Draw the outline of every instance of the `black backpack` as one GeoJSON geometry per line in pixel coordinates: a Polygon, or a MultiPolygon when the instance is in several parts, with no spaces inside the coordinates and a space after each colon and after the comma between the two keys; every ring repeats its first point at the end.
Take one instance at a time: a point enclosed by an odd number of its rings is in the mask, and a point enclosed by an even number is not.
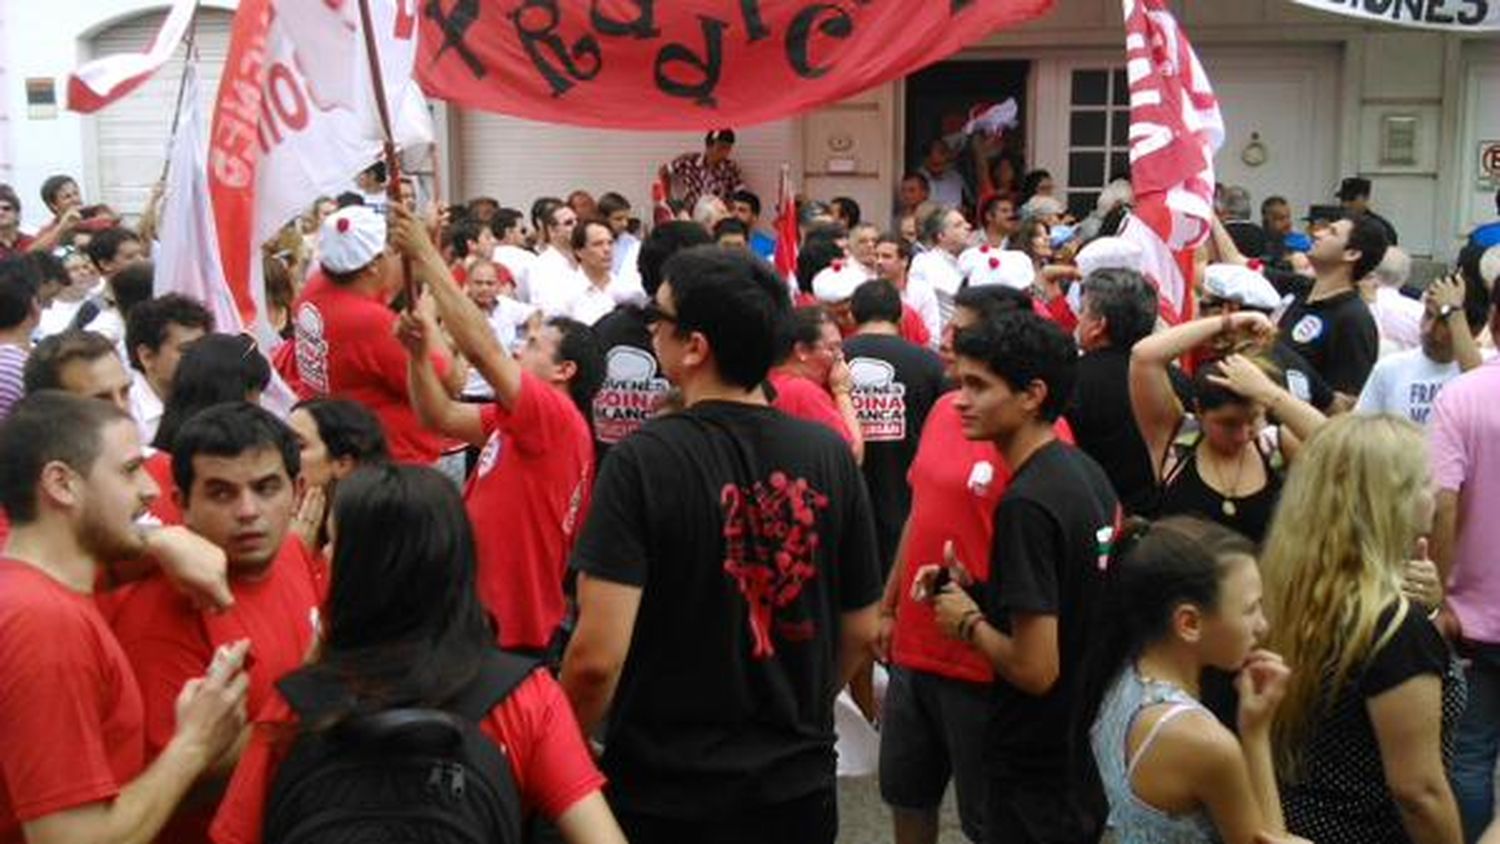
{"type": "MultiPolygon", "coordinates": [[[[363,844],[408,842],[426,844],[521,844],[523,821],[520,797],[503,749],[479,730],[479,722],[539,666],[537,662],[495,650],[486,657],[477,678],[442,709],[394,709],[351,718],[326,731],[300,734],[276,776],[265,816],[265,844],[363,844]]],[[[301,670],[284,678],[276,685],[304,724],[314,723],[348,698],[344,686],[301,670]]]]}

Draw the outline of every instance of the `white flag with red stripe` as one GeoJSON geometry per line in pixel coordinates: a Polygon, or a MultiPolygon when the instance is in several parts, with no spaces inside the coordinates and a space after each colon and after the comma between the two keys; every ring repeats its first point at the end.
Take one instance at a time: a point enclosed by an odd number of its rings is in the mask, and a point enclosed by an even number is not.
{"type": "Polygon", "coordinates": [[[1211,234],[1214,185],[1213,157],[1224,141],[1225,127],[1211,84],[1187,38],[1163,0],[1122,0],[1126,33],[1126,52],[1131,104],[1130,137],[1131,178],[1135,201],[1133,225],[1128,223],[1121,236],[1140,244],[1146,250],[1148,268],[1154,268],[1164,317],[1172,324],[1190,318],[1194,307],[1191,287],[1193,251],[1211,234]]]}
{"type": "MultiPolygon", "coordinates": [[[[216,332],[235,333],[250,332],[267,351],[274,334],[264,316],[264,309],[257,311],[255,323],[247,324],[242,318],[226,280],[215,234],[206,163],[206,130],[199,101],[196,65],[191,60],[185,69],[184,90],[177,121],[177,128],[169,153],[169,164],[159,228],[161,235],[155,254],[154,290],[157,294],[176,293],[198,300],[213,314],[216,332]]],[[[261,404],[284,418],[297,397],[273,369],[270,383],[261,398],[261,404]]]]}
{"type": "Polygon", "coordinates": [[[177,129],[169,154],[168,174],[160,219],[161,242],[155,253],[154,287],[157,294],[178,293],[202,302],[213,315],[217,332],[240,333],[244,325],[225,279],[214,229],[206,166],[206,132],[199,103],[196,67],[190,62],[185,72],[184,91],[177,129]]]}
{"type": "MultiPolygon", "coordinates": [[[[246,325],[255,324],[262,309],[258,246],[320,196],[353,189],[354,175],[378,158],[380,149],[369,99],[362,91],[369,78],[357,6],[353,2],[329,3],[301,0],[241,0],[235,16],[229,53],[218,93],[210,136],[209,175],[218,240],[226,279],[246,325]]],[[[397,143],[408,150],[432,143],[432,126],[422,93],[410,77],[415,52],[415,0],[369,0],[397,143]]]]}
{"type": "Polygon", "coordinates": [[[80,66],[69,76],[67,84],[67,109],[83,113],[92,113],[123,97],[143,84],[170,59],[183,39],[191,22],[198,0],[175,0],[160,29],[145,52],[116,54],[97,58],[80,66]]]}

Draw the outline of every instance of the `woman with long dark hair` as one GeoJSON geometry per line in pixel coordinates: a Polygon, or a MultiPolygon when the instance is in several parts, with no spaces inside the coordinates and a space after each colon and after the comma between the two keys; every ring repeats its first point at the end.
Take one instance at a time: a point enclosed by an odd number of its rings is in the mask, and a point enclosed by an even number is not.
{"type": "Polygon", "coordinates": [[[1158,515],[1192,514],[1223,524],[1259,544],[1266,535],[1282,486],[1282,469],[1296,458],[1298,446],[1326,421],[1321,413],[1280,386],[1253,359],[1239,354],[1205,364],[1196,372],[1193,407],[1185,407],[1174,391],[1169,370],[1172,362],[1196,350],[1214,344],[1231,349],[1248,341],[1264,347],[1275,334],[1275,327],[1265,315],[1251,311],[1242,312],[1187,322],[1139,341],[1132,350],[1128,387],[1135,419],[1149,453],[1159,487],[1158,515]]]}
{"type": "Polygon", "coordinates": [[[1290,672],[1277,655],[1256,648],[1267,631],[1261,603],[1261,585],[1252,544],[1234,532],[1197,518],[1177,517],[1153,525],[1135,524],[1119,539],[1107,586],[1104,623],[1091,651],[1080,716],[1091,725],[1091,743],[1109,805],[1108,827],[1116,844],[1250,844],[1260,836],[1282,835],[1285,830],[1272,762],[1270,730],[1290,672]],[[1237,673],[1238,738],[1201,704],[1200,677],[1207,667],[1237,673]]]}
{"type": "MultiPolygon", "coordinates": [[[[496,657],[494,629],[476,594],[474,539],[457,489],[442,473],[424,467],[389,464],[360,467],[342,482],[333,504],[333,578],[322,616],[322,639],[310,664],[281,681],[282,690],[323,682],[343,690],[338,701],[314,723],[301,724],[290,706],[278,696],[259,718],[212,829],[218,842],[260,842],[272,784],[294,741],[328,731],[358,718],[399,708],[445,709],[466,693],[496,657]]],[[[479,731],[502,747],[524,809],[552,820],[568,844],[621,844],[625,841],[600,791],[603,779],[588,754],[579,728],[558,685],[545,670],[533,670],[479,722],[479,731]]]]}

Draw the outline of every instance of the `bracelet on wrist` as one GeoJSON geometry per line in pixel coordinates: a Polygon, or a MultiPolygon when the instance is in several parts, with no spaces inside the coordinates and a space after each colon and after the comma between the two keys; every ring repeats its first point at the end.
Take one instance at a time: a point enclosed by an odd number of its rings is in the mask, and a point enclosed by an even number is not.
{"type": "Polygon", "coordinates": [[[961,618],[958,631],[962,640],[966,642],[972,642],[973,632],[983,618],[982,612],[978,610],[970,610],[961,618]]]}

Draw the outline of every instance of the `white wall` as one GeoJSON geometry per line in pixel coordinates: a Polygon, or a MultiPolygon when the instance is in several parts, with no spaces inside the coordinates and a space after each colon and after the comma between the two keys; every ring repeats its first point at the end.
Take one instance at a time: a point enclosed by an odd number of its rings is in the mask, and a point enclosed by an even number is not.
{"type": "MultiPolygon", "coordinates": [[[[1493,214],[1492,201],[1477,197],[1472,174],[1465,183],[1463,175],[1486,122],[1491,133],[1500,90],[1500,36],[1468,37],[1361,23],[1351,18],[1312,11],[1283,0],[1180,0],[1173,5],[1213,77],[1215,55],[1302,47],[1332,49],[1341,55],[1335,95],[1317,104],[1311,119],[1329,122],[1333,131],[1335,176],[1362,175],[1373,181],[1373,207],[1392,220],[1400,232],[1402,245],[1415,254],[1451,259],[1474,220],[1493,214]],[[1417,166],[1393,167],[1380,163],[1380,126],[1385,115],[1416,115],[1420,123],[1417,166]],[[1496,70],[1475,73],[1479,64],[1496,70]]],[[[989,36],[975,51],[1011,58],[1031,57],[1044,62],[1097,51],[1121,51],[1121,7],[1118,0],[1058,0],[1052,13],[1039,21],[989,36]]],[[[1030,149],[1046,150],[1057,130],[1034,120],[1030,149]]],[[[1329,202],[1338,178],[1319,186],[1290,185],[1286,191],[1321,189],[1329,202]]],[[[1271,181],[1296,182],[1292,174],[1279,172],[1274,158],[1265,168],[1271,181]]]]}
{"type": "MultiPolygon", "coordinates": [[[[68,173],[79,177],[87,199],[94,176],[87,164],[86,145],[89,118],[63,109],[67,76],[86,57],[88,40],[103,27],[145,11],[162,9],[170,5],[163,0],[3,0],[5,20],[0,32],[0,61],[5,65],[0,80],[4,84],[0,112],[10,118],[0,121],[0,131],[7,135],[0,143],[0,177],[8,178],[23,200],[23,225],[34,228],[49,219],[39,195],[40,183],[51,173],[68,173]],[[45,76],[55,80],[60,106],[55,119],[33,120],[26,114],[25,79],[45,76]]],[[[203,0],[204,6],[233,9],[237,0],[203,0]]]]}

